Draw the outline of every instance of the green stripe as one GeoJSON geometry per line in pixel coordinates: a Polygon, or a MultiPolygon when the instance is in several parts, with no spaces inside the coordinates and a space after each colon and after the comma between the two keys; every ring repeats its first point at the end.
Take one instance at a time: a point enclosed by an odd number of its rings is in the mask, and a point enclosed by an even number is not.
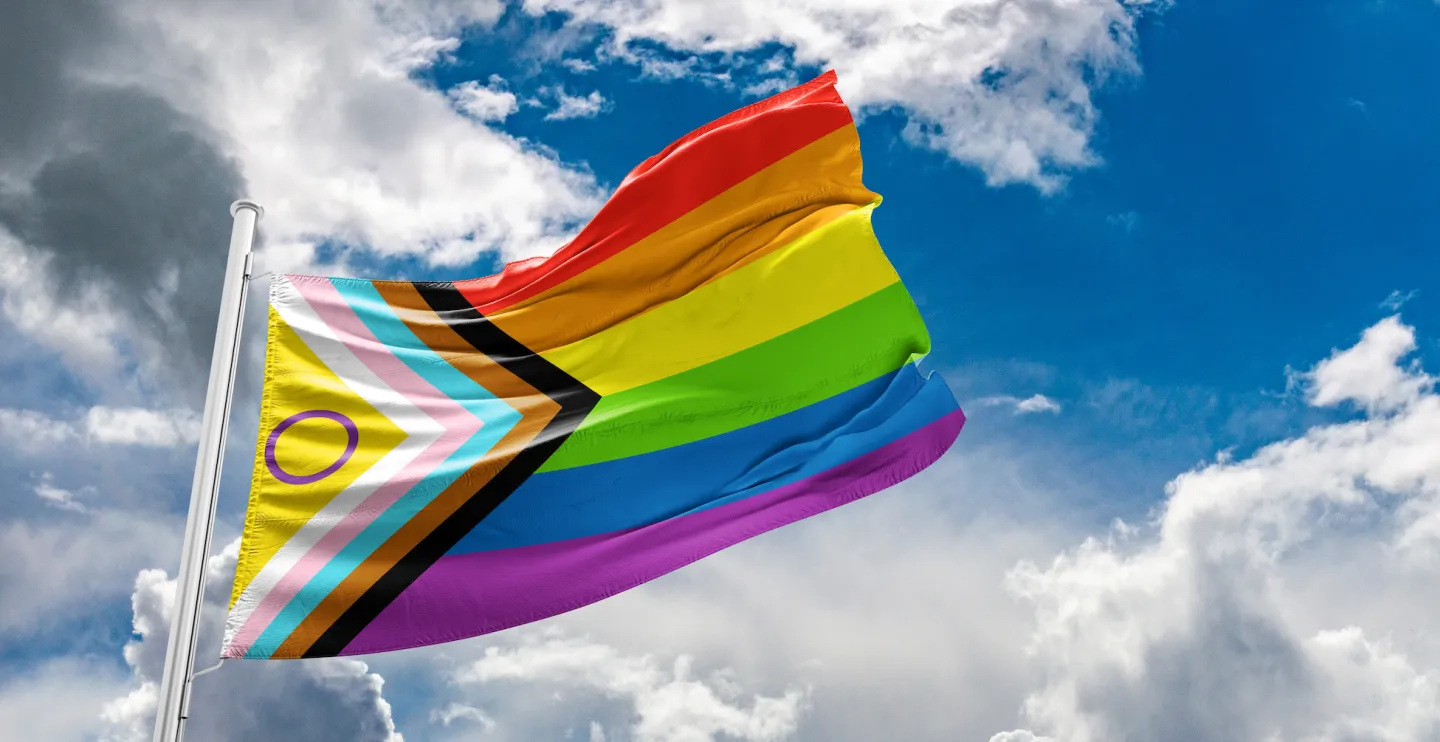
{"type": "Polygon", "coordinates": [[[753,347],[679,374],[603,398],[582,424],[539,471],[553,471],[634,456],[722,434],[776,417],[845,391],[897,369],[929,352],[930,340],[920,314],[903,285],[898,282],[825,317],[753,347]]]}

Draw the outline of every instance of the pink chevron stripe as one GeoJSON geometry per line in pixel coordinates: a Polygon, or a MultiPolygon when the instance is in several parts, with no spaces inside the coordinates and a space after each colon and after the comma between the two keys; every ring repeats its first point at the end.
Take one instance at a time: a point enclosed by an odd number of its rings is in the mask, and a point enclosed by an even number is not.
{"type": "Polygon", "coordinates": [[[445,431],[391,479],[380,486],[317,541],[263,598],[236,635],[233,646],[241,657],[290,600],[357,535],[381,515],[413,486],[445,461],[483,426],[482,421],[414,372],[373,334],[329,281],[295,281],[295,286],[304,299],[344,345],[378,377],[440,425],[445,431]]]}

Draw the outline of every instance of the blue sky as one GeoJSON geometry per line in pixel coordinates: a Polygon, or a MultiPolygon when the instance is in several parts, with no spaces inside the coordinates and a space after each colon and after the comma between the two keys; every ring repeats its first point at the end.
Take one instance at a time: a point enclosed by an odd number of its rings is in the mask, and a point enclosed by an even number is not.
{"type": "MultiPolygon", "coordinates": [[[[19,2],[15,36],[0,38],[0,139],[0,261],[0,584],[0,726],[35,740],[148,740],[148,704],[168,622],[164,599],[180,536],[230,198],[252,196],[268,206],[260,270],[450,279],[490,274],[505,261],[545,252],[577,229],[630,168],[694,127],[833,66],[859,120],[868,186],[884,196],[876,232],[925,316],[935,345],[928,364],[948,377],[971,419],[949,457],[903,487],[738,547],[645,587],[532,628],[355,663],[251,663],[207,677],[193,739],[230,740],[306,731],[314,739],[684,741],[946,739],[1005,741],[1342,739],[1359,727],[1418,742],[1440,733],[1440,640],[1426,618],[1440,608],[1440,402],[1424,369],[1440,367],[1440,214],[1432,181],[1440,162],[1440,4],[1427,0],[1281,2],[1100,0],[889,3],[743,0],[730,13],[670,0],[567,0],[361,3],[299,13],[288,3],[78,2],[79,21],[19,2]],[[1047,410],[1017,406],[1040,394],[1047,410]]],[[[264,300],[252,294],[200,654],[208,657],[228,589],[256,427],[264,300]]]]}

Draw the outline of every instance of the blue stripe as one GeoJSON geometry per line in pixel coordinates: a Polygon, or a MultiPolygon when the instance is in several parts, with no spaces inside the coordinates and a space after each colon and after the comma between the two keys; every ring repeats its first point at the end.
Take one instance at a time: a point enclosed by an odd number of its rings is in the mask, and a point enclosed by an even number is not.
{"type": "Polygon", "coordinates": [[[290,600],[246,653],[246,658],[268,658],[319,603],[381,545],[487,453],[519,422],[522,414],[434,353],[399,319],[370,282],[334,281],[335,286],[376,338],[420,376],[483,421],[483,427],[431,473],[415,485],[349,543],[290,600]]]}
{"type": "Polygon", "coordinates": [[[912,363],[899,370],[835,396],[768,421],[695,442],[637,456],[534,475],[447,553],[461,554],[505,549],[625,530],[742,499],[812,476],[893,442],[958,409],[953,395],[938,374],[926,379],[912,363]]]}

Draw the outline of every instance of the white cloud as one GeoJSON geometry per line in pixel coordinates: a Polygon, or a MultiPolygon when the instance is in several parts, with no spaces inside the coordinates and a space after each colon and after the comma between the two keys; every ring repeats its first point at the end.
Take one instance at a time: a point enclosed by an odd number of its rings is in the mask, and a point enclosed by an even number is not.
{"type": "MultiPolygon", "coordinates": [[[[453,677],[458,684],[483,684],[509,680],[594,690],[632,706],[634,717],[631,733],[636,742],[714,742],[721,737],[749,742],[770,742],[788,738],[796,731],[805,696],[800,689],[791,689],[779,696],[755,696],[746,703],[729,682],[694,678],[691,658],[681,655],[666,668],[649,655],[625,655],[615,648],[588,640],[531,634],[524,636],[517,647],[489,647],[482,657],[460,668],[453,677]]],[[[590,737],[604,739],[603,729],[592,721],[590,737]]]]}
{"type": "Polygon", "coordinates": [[[978,399],[975,403],[985,406],[1000,406],[1011,407],[1016,415],[1022,415],[1040,413],[1059,414],[1062,410],[1061,405],[1045,395],[1037,393],[1027,398],[1023,398],[1007,395],[990,396],[978,399]]]}
{"type": "Polygon", "coordinates": [[[495,720],[481,709],[471,705],[459,703],[451,703],[444,707],[432,710],[430,714],[430,722],[447,727],[458,721],[467,721],[479,725],[483,731],[493,731],[496,726],[495,720]]]}
{"type": "MultiPolygon", "coordinates": [[[[671,681],[668,669],[676,656],[694,657],[694,668],[732,668],[730,673],[693,672],[721,699],[783,698],[790,687],[806,689],[794,737],[849,742],[889,739],[917,740],[986,739],[998,728],[1010,724],[1031,680],[1021,649],[1033,619],[1003,588],[1004,571],[1020,558],[1050,556],[1056,543],[1069,543],[1073,529],[1056,523],[1069,499],[1092,498],[1078,476],[1068,477],[1064,495],[1042,491],[1035,475],[1054,471],[1055,459],[1040,445],[1015,448],[964,433],[955,455],[898,487],[738,545],[642,587],[554,619],[535,630],[555,630],[588,653],[598,671],[572,665],[533,674],[535,681],[491,679],[465,698],[484,699],[502,729],[532,730],[513,739],[554,738],[533,730],[562,722],[581,736],[590,720],[602,723],[609,739],[630,740],[639,709],[627,701],[618,715],[613,705],[597,707],[578,691],[619,684],[617,668],[639,668],[671,681]],[[552,688],[564,692],[563,700],[547,703],[552,688]]],[[[469,645],[512,644],[515,638],[499,635],[469,645]]],[[[444,648],[447,658],[465,658],[467,645],[444,648]]],[[[524,656],[539,666],[540,652],[524,656]]],[[[503,658],[518,650],[497,649],[503,658]]]]}
{"type": "MultiPolygon", "coordinates": [[[[390,705],[383,695],[383,678],[369,670],[367,663],[351,659],[329,659],[298,662],[227,662],[220,670],[195,679],[186,736],[219,742],[262,739],[297,739],[344,742],[404,742],[395,728],[390,705]]],[[[156,685],[162,670],[177,583],[160,570],[146,569],[135,578],[132,600],[135,638],[125,646],[124,657],[133,675],[129,692],[110,698],[100,715],[108,725],[109,742],[139,742],[150,739],[156,706],[156,685]]],[[[206,599],[196,663],[199,668],[218,654],[219,635],[239,545],[238,539],[207,561],[206,599]]]]}
{"type": "Polygon", "coordinates": [[[273,248],[330,239],[367,245],[383,256],[415,255],[434,264],[454,265],[472,262],[483,250],[498,249],[506,259],[550,252],[598,206],[601,198],[590,176],[566,168],[551,156],[456,110],[446,95],[409,75],[455,47],[460,32],[469,24],[490,24],[503,9],[500,2],[344,3],[318,5],[298,14],[288,1],[211,3],[203,14],[159,0],[134,0],[123,7],[150,55],[112,59],[104,78],[143,86],[214,127],[237,159],[252,195],[267,207],[265,229],[273,248]]]}
{"type": "Polygon", "coordinates": [[[87,507],[77,499],[74,492],[55,486],[53,482],[53,475],[46,471],[34,487],[35,494],[48,504],[63,510],[82,513],[87,511],[87,507]]]}
{"type": "Polygon", "coordinates": [[[608,107],[609,103],[598,90],[583,96],[573,96],[566,93],[562,87],[547,91],[553,95],[556,101],[555,108],[546,115],[546,120],[567,120],[581,118],[592,118],[599,115],[608,107]]]}
{"type": "MultiPolygon", "coordinates": [[[[530,12],[563,11],[582,21],[611,29],[611,53],[663,75],[693,75],[706,65],[651,54],[644,41],[733,63],[736,53],[753,52],[771,43],[789,47],[797,63],[835,68],[840,74],[842,91],[852,105],[868,109],[901,108],[910,118],[908,137],[982,169],[991,184],[1030,183],[1048,191],[1062,185],[1065,172],[1097,163],[1089,142],[1099,116],[1092,99],[1093,82],[1113,73],[1137,71],[1134,16],[1143,7],[1164,5],[1146,0],[830,0],[750,0],[709,4],[675,0],[529,0],[525,6],[530,12]]],[[[765,63],[750,71],[715,64],[721,79],[767,75],[765,63]]],[[[768,77],[794,82],[785,71],[768,72],[768,77]]]]}
{"type": "Polygon", "coordinates": [[[0,644],[21,639],[59,623],[86,617],[127,593],[126,583],[140,567],[173,559],[183,525],[181,519],[151,514],[100,509],[92,503],[85,517],[38,522],[13,517],[0,525],[0,595],[0,644]]]}
{"type": "Polygon", "coordinates": [[[573,57],[562,60],[561,64],[567,69],[576,74],[582,74],[594,71],[596,68],[594,64],[587,60],[573,57]]]}
{"type": "Polygon", "coordinates": [[[1432,527],[1440,506],[1440,404],[1419,367],[1397,365],[1413,346],[1413,330],[1390,318],[1369,329],[1355,347],[1334,354],[1306,375],[1315,405],[1354,399],[1373,411],[1366,419],[1314,427],[1301,436],[1265,447],[1244,460],[1223,459],[1175,478],[1155,522],[1139,527],[1121,524],[1105,539],[1091,539],[1042,567],[1026,561],[1011,571],[1010,589],[1035,606],[1038,622],[1029,648],[1046,681],[1024,704],[1031,730],[1067,742],[1142,739],[1232,740],[1291,739],[1323,742],[1359,739],[1428,740],[1440,726],[1440,644],[1426,627],[1432,600],[1415,594],[1413,585],[1430,585],[1439,565],[1440,530],[1432,527]]]}
{"type": "Polygon", "coordinates": [[[989,742],[1054,742],[1051,738],[1045,737],[1038,737],[1028,730],[1015,730],[996,734],[991,737],[989,742]]]}
{"type": "Polygon", "coordinates": [[[1353,402],[1372,412],[1385,412],[1414,403],[1423,393],[1434,385],[1434,379],[1414,369],[1397,366],[1399,360],[1413,352],[1416,346],[1413,329],[1402,324],[1398,317],[1392,316],[1366,330],[1358,344],[1344,351],[1336,351],[1309,374],[1309,401],[1314,405],[1326,407],[1353,402]]]}
{"type": "Polygon", "coordinates": [[[489,87],[476,81],[467,81],[451,89],[448,95],[459,109],[479,121],[488,122],[501,122],[519,109],[515,94],[503,88],[503,80],[492,76],[489,87]]]}
{"type": "Polygon", "coordinates": [[[77,435],[73,425],[67,422],[55,419],[36,411],[7,408],[0,408],[0,432],[9,444],[26,451],[36,451],[48,449],[71,440],[77,435]]]}
{"type": "Polygon", "coordinates": [[[1123,232],[1127,234],[1132,234],[1140,228],[1142,223],[1142,216],[1137,212],[1132,210],[1110,215],[1106,217],[1107,223],[1123,232]]]}
{"type": "Polygon", "coordinates": [[[0,313],[20,331],[33,338],[42,346],[58,354],[76,370],[100,369],[108,373],[118,359],[117,341],[122,329],[112,312],[106,310],[108,303],[102,289],[90,283],[63,298],[55,291],[49,257],[44,253],[27,248],[5,229],[0,228],[0,264],[7,266],[0,274],[0,313]]]}
{"type": "Polygon", "coordinates": [[[1028,398],[1018,401],[1015,406],[1017,414],[1027,414],[1043,412],[1058,413],[1062,410],[1058,403],[1046,396],[1038,393],[1028,398]]]}
{"type": "Polygon", "coordinates": [[[1402,292],[1398,289],[1393,291],[1380,303],[1380,307],[1389,311],[1398,312],[1404,305],[1419,296],[1419,290],[1411,290],[1407,292],[1402,292]]]}
{"type": "Polygon", "coordinates": [[[34,453],[54,450],[63,443],[84,442],[106,445],[127,445],[151,447],[169,447],[192,444],[198,440],[200,418],[194,412],[183,409],[157,410],[133,407],[114,407],[98,405],[88,409],[81,419],[73,421],[57,419],[36,411],[0,407],[0,435],[24,451],[34,453]]]}
{"type": "Polygon", "coordinates": [[[164,447],[195,443],[199,439],[200,417],[187,410],[158,411],[140,408],[117,408],[97,406],[89,409],[85,421],[85,430],[89,439],[99,443],[164,447]]]}
{"type": "Polygon", "coordinates": [[[106,699],[123,687],[124,680],[110,664],[90,659],[58,658],[42,663],[37,667],[11,673],[0,684],[0,726],[7,739],[30,742],[93,739],[104,731],[101,711],[106,699]]]}

